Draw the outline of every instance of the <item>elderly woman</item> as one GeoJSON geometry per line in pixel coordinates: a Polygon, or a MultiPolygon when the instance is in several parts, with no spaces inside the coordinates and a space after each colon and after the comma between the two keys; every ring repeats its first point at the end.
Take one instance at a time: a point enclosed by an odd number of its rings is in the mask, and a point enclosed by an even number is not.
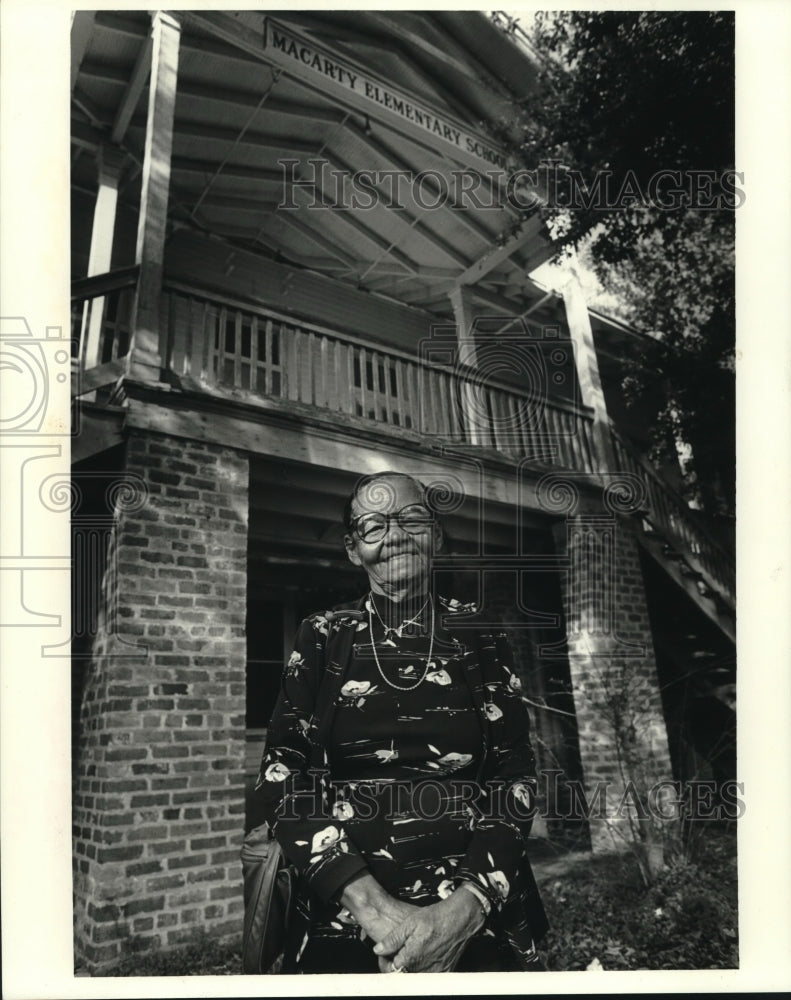
{"type": "Polygon", "coordinates": [[[289,932],[283,971],[308,972],[377,972],[532,970],[541,968],[534,944],[547,927],[525,850],[533,809],[535,778],[527,712],[504,635],[462,626],[459,602],[432,594],[431,562],[443,539],[421,483],[404,474],[382,473],[359,480],[344,512],[347,557],[366,572],[370,591],[346,610],[312,615],[301,623],[270,726],[257,789],[278,842],[301,876],[296,915],[289,932]]]}

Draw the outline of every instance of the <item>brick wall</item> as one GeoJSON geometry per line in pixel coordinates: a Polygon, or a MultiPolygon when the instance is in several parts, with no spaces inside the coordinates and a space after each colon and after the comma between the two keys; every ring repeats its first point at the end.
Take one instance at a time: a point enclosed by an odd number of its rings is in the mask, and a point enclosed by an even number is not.
{"type": "Polygon", "coordinates": [[[523,582],[523,591],[519,595],[519,579],[516,571],[485,573],[485,603],[494,621],[511,623],[505,626],[528,706],[531,722],[531,741],[535,752],[539,779],[539,814],[533,822],[533,836],[542,837],[581,850],[590,848],[586,823],[568,817],[566,783],[581,777],[578,741],[568,666],[565,656],[549,660],[541,654],[542,645],[558,642],[563,636],[562,607],[557,578],[545,573],[537,574],[523,582]],[[535,614],[561,614],[559,627],[545,626],[537,627],[535,619],[530,623],[526,608],[535,614]],[[551,771],[551,777],[541,777],[544,771],[551,771]],[[551,802],[547,800],[547,792],[553,797],[551,802]]]}
{"type": "Polygon", "coordinates": [[[647,851],[661,850],[662,836],[672,836],[673,825],[642,821],[640,807],[632,807],[632,793],[623,798],[631,780],[644,808],[648,791],[656,782],[673,778],[638,549],[628,521],[606,513],[570,514],[556,528],[557,549],[570,557],[569,572],[563,575],[562,591],[568,638],[569,663],[577,720],[585,788],[589,803],[593,801],[596,782],[607,782],[607,816],[598,819],[596,809],[589,822],[593,849],[623,848],[636,829],[647,851]],[[629,814],[639,821],[630,832],[629,814]],[[618,815],[618,805],[626,804],[618,815]]]}
{"type": "Polygon", "coordinates": [[[248,494],[248,460],[234,450],[134,431],[127,446],[126,480],[143,484],[143,492],[122,487],[115,491],[116,524],[109,559],[102,588],[102,613],[83,689],[73,807],[75,919],[75,952],[78,962],[95,971],[136,949],[176,946],[202,927],[219,939],[235,939],[241,931],[242,901],[239,856],[244,820],[245,637],[248,494]]]}

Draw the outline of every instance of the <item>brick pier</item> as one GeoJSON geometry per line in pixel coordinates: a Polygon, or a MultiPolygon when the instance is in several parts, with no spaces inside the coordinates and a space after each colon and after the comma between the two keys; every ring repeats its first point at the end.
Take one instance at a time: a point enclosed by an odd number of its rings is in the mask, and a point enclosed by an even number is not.
{"type": "Polygon", "coordinates": [[[247,564],[248,460],[232,449],[134,431],[127,444],[127,480],[144,484],[143,495],[120,488],[115,499],[116,522],[107,565],[94,570],[104,574],[101,618],[84,684],[75,777],[73,828],[75,847],[75,953],[90,971],[100,970],[132,951],[187,942],[199,927],[217,939],[234,939],[240,934],[242,907],[239,856],[244,820],[245,630],[247,564]]]}

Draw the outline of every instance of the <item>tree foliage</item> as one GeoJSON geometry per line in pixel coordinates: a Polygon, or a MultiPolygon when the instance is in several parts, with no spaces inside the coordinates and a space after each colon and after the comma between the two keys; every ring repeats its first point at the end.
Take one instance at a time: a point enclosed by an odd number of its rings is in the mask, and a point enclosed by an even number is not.
{"type": "MultiPolygon", "coordinates": [[[[566,248],[584,246],[600,282],[626,302],[628,319],[638,328],[661,336],[662,362],[650,370],[635,367],[624,377],[627,397],[645,396],[659,386],[666,401],[657,407],[654,429],[657,452],[674,436],[691,444],[694,458],[688,470],[688,489],[711,515],[730,515],[734,500],[734,209],[742,202],[741,180],[734,172],[734,17],[732,12],[630,11],[558,11],[538,14],[527,35],[541,66],[542,97],[523,100],[502,129],[526,168],[545,160],[556,163],[555,176],[577,170],[590,192],[603,177],[607,182],[605,196],[568,205],[551,198],[544,212],[566,248]],[[668,172],[658,190],[667,192],[679,178],[679,198],[647,197],[661,172],[668,172]]],[[[494,18],[512,34],[523,28],[501,14],[494,18]]]]}

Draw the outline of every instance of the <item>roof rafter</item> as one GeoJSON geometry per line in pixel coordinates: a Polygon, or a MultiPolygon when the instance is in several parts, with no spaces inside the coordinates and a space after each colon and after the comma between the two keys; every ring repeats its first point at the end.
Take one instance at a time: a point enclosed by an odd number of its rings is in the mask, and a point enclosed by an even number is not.
{"type": "MultiPolygon", "coordinates": [[[[302,18],[296,28],[317,36],[320,42],[329,37],[353,47],[368,46],[382,48],[391,54],[397,54],[398,60],[407,66],[435,92],[435,96],[446,103],[454,112],[464,117],[472,116],[477,118],[477,114],[463,102],[434,74],[413,57],[409,50],[399,42],[394,46],[391,39],[404,37],[396,30],[391,30],[388,25],[385,29],[385,34],[390,36],[388,40],[378,37],[378,25],[373,33],[356,17],[354,26],[342,31],[335,29],[328,32],[325,24],[312,28],[303,26],[302,18]]],[[[365,10],[364,15],[369,18],[376,13],[365,10]]]]}
{"type": "Polygon", "coordinates": [[[542,228],[543,224],[538,214],[532,214],[520,231],[507,239],[502,245],[487,252],[458,277],[458,287],[475,284],[503,263],[524,246],[536,240],[542,228]]]}
{"type": "MultiPolygon", "coordinates": [[[[202,36],[193,35],[182,30],[180,48],[202,54],[216,55],[242,62],[259,64],[259,60],[252,55],[226,43],[202,36]]],[[[147,33],[147,28],[138,21],[118,11],[97,11],[96,16],[96,25],[132,37],[143,39],[147,33]]]]}
{"type": "MultiPolygon", "coordinates": [[[[265,182],[277,182],[282,181],[282,173],[272,169],[229,164],[224,164],[220,173],[234,179],[265,182]]],[[[214,175],[221,163],[211,160],[198,160],[182,156],[173,156],[171,163],[172,169],[177,172],[186,173],[214,175]]]]}
{"type": "Polygon", "coordinates": [[[95,12],[78,10],[74,14],[71,26],[71,52],[70,91],[74,91],[80,68],[87,50],[93,29],[95,12]]]}
{"type": "Polygon", "coordinates": [[[347,253],[334,241],[328,239],[300,219],[292,212],[279,212],[277,216],[278,220],[305,236],[318,246],[329,252],[350,270],[356,270],[359,266],[359,261],[352,255],[347,253]]]}
{"type": "Polygon", "coordinates": [[[151,60],[153,45],[153,36],[150,32],[141,45],[132,73],[118,109],[111,131],[111,141],[116,144],[120,143],[125,134],[134,111],[147,84],[151,69],[151,60]]]}

